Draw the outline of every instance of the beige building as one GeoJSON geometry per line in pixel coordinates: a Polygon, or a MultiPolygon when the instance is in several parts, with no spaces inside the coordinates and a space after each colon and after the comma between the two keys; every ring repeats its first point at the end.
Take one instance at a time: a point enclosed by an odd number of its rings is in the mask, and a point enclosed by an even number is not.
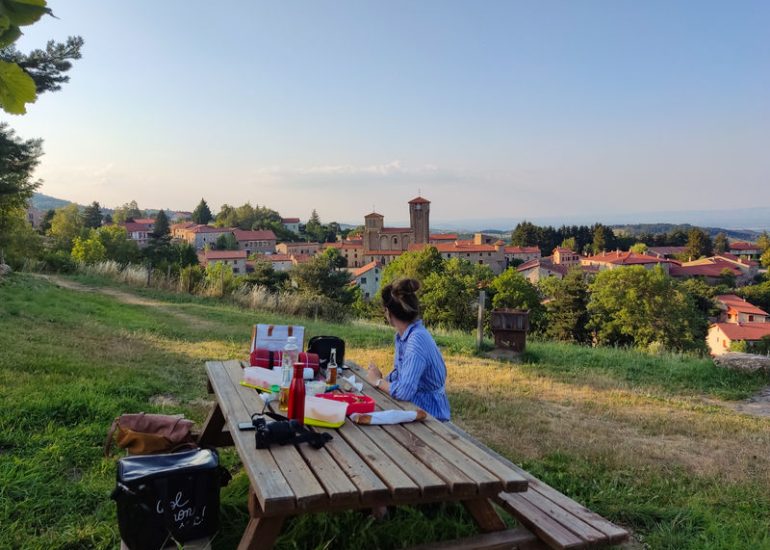
{"type": "Polygon", "coordinates": [[[745,341],[749,348],[766,337],[770,337],[770,323],[749,323],[745,324],[729,323],[715,323],[709,329],[707,340],[708,346],[712,355],[720,355],[729,352],[732,342],[745,341]]]}
{"type": "Polygon", "coordinates": [[[322,247],[321,243],[311,242],[285,242],[281,243],[278,243],[275,248],[277,253],[289,255],[296,254],[312,256],[317,254],[321,251],[322,247]]]}
{"type": "Polygon", "coordinates": [[[199,260],[202,266],[206,267],[220,263],[231,267],[234,274],[241,275],[246,274],[246,263],[247,253],[243,250],[205,250],[199,253],[199,260]]]}
{"type": "Polygon", "coordinates": [[[232,228],[219,228],[207,225],[193,224],[191,227],[186,224],[175,225],[172,234],[176,233],[176,238],[185,241],[194,246],[198,250],[202,250],[207,246],[214,247],[217,240],[220,236],[233,232],[232,228]]]}
{"type": "Polygon", "coordinates": [[[276,246],[276,237],[272,230],[243,230],[235,228],[231,231],[238,243],[238,249],[246,251],[247,255],[257,254],[271,254],[275,252],[276,246]]]}
{"type": "Polygon", "coordinates": [[[677,265],[670,260],[632,252],[627,252],[615,251],[581,258],[580,262],[582,266],[593,266],[600,270],[613,269],[620,267],[636,265],[640,265],[648,269],[652,269],[659,264],[666,274],[669,274],[672,265],[677,265]]]}

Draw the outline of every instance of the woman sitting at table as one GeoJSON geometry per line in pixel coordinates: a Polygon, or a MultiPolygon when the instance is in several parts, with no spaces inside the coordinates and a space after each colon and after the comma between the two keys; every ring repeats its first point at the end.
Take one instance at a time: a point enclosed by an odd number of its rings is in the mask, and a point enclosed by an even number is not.
{"type": "Polygon", "coordinates": [[[385,379],[381,372],[374,364],[370,364],[366,379],[378,388],[399,400],[411,402],[443,422],[450,419],[450,410],[445,388],[447,371],[442,355],[432,337],[419,319],[419,303],[416,293],[420,285],[415,279],[404,279],[388,285],[381,290],[386,319],[396,330],[394,368],[385,379]]]}

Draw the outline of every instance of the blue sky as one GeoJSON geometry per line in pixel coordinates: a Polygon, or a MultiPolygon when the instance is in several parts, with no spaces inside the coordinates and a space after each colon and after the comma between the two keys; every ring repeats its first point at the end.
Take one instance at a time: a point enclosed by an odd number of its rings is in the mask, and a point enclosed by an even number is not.
{"type": "Polygon", "coordinates": [[[27,30],[18,47],[25,51],[74,33],[85,37],[84,55],[71,72],[71,81],[61,92],[43,95],[25,117],[10,117],[11,124],[22,137],[43,137],[46,155],[38,171],[45,193],[84,203],[95,200],[112,207],[134,199],[144,208],[191,209],[203,195],[215,210],[223,204],[267,204],[287,216],[307,217],[314,206],[325,221],[358,222],[373,206],[393,221],[406,219],[406,202],[419,192],[433,201],[432,219],[552,217],[556,212],[592,214],[770,206],[770,2],[601,1],[463,2],[444,1],[334,2],[109,2],[48,0],[58,19],[48,18],[27,30]]]}

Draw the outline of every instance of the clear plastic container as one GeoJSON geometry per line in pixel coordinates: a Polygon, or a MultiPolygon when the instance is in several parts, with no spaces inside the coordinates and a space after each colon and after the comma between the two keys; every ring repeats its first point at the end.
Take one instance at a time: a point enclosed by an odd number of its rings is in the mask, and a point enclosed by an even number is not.
{"type": "Polygon", "coordinates": [[[304,413],[307,420],[314,420],[334,425],[344,423],[347,409],[347,403],[339,402],[312,396],[305,396],[305,409],[304,413]]]}

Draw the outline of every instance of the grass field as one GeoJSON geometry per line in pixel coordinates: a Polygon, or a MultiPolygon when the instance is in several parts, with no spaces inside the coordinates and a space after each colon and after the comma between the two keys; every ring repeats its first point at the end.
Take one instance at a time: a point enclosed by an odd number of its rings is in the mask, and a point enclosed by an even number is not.
{"type": "MultiPolygon", "coordinates": [[[[448,388],[455,422],[537,476],[601,514],[632,529],[637,539],[650,548],[770,548],[770,419],[741,415],[719,405],[721,400],[746,398],[769,382],[763,375],[741,375],[717,369],[707,360],[671,356],[655,357],[622,350],[581,348],[533,341],[522,365],[510,365],[473,356],[473,338],[457,334],[441,334],[437,338],[445,351],[449,372],[448,388]]],[[[114,504],[107,497],[114,484],[115,460],[100,456],[104,435],[113,418],[123,412],[181,412],[201,423],[210,404],[203,369],[205,359],[245,358],[251,323],[289,320],[204,299],[111,286],[97,279],[78,279],[101,290],[89,292],[60,288],[36,276],[16,275],[0,281],[0,494],[0,548],[114,548],[118,541],[114,504]]],[[[359,513],[307,516],[289,523],[279,542],[279,548],[395,548],[470,534],[475,529],[462,508],[448,505],[438,510],[400,509],[388,522],[375,523],[359,513]]],[[[392,331],[372,324],[333,325],[298,319],[310,334],[338,334],[347,340],[351,359],[365,364],[372,359],[384,367],[392,360],[392,331]]],[[[232,450],[221,454],[235,478],[223,492],[223,528],[213,547],[233,549],[246,522],[246,479],[232,450]]]]}

